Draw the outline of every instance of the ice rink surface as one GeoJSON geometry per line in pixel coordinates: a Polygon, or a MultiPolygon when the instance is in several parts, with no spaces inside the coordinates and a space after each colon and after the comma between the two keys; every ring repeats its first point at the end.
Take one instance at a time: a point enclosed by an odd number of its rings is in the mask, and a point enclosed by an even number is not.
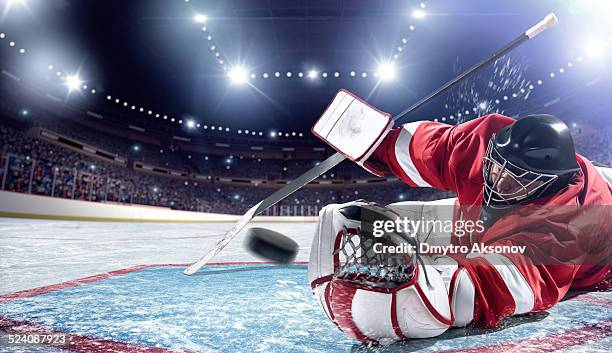
{"type": "MultiPolygon", "coordinates": [[[[335,328],[312,299],[306,277],[306,265],[223,264],[209,267],[192,277],[182,275],[183,266],[140,266],[146,265],[190,263],[212,247],[232,223],[121,223],[0,219],[0,338],[4,343],[8,332],[43,329],[53,332],[70,333],[77,342],[71,349],[82,352],[168,352],[172,350],[197,352],[453,352],[610,352],[612,342],[612,293],[588,293],[563,301],[549,311],[506,320],[501,328],[495,330],[453,329],[437,339],[415,340],[390,346],[370,347],[357,344],[335,328]],[[65,282],[95,276],[83,281],[65,282]],[[10,297],[15,292],[27,294],[10,297]]],[[[301,246],[297,261],[306,261],[316,223],[254,223],[253,226],[270,228],[292,237],[301,246]]],[[[222,263],[260,261],[243,248],[244,236],[239,235],[214,261],[222,263]]],[[[14,346],[1,343],[0,352],[65,352],[57,346],[14,346]]]]}

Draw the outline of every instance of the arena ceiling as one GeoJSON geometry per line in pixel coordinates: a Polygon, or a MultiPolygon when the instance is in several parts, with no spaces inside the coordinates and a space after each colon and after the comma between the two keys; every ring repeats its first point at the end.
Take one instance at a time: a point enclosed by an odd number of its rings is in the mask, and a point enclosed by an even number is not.
{"type": "Polygon", "coordinates": [[[609,112],[610,70],[604,62],[612,39],[612,27],[601,19],[612,14],[611,6],[603,1],[547,1],[408,1],[384,0],[336,1],[234,0],[230,1],[140,0],[79,1],[75,0],[3,0],[4,11],[0,29],[6,36],[0,46],[2,68],[41,90],[63,99],[65,103],[131,122],[175,130],[186,130],[187,121],[198,123],[189,133],[203,133],[204,126],[222,126],[233,134],[247,129],[263,132],[265,139],[274,131],[303,133],[305,139],[310,137],[309,129],[338,89],[347,88],[384,110],[395,114],[439,86],[463,68],[478,61],[506,43],[551,12],[556,12],[561,21],[558,27],[519,48],[504,60],[405,120],[443,118],[448,122],[460,121],[495,110],[511,115],[545,111],[558,114],[567,119],[605,116],[609,112]],[[381,80],[380,64],[394,64],[395,79],[381,80]],[[83,88],[66,93],[66,79],[77,74],[83,88]],[[227,76],[237,68],[242,68],[248,83],[237,84],[227,76]]]}

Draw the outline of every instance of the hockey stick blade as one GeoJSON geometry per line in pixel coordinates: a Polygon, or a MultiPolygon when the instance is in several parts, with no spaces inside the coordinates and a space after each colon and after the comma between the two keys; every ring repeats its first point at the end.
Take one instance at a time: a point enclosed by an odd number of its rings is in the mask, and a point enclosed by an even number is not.
{"type": "MultiPolygon", "coordinates": [[[[343,161],[346,158],[338,152],[333,155],[277,191],[249,210],[223,238],[217,243],[215,247],[199,260],[187,268],[184,272],[187,275],[191,275],[198,271],[226,246],[254,217],[260,214],[270,207],[282,200],[343,161]]],[[[436,90],[395,116],[392,120],[396,121],[408,114],[413,112],[428,103],[475,73],[483,67],[498,59],[518,46],[558,23],[557,17],[553,14],[549,14],[544,19],[491,55],[480,62],[471,67],[443,85],[436,90]]]]}
{"type": "Polygon", "coordinates": [[[280,189],[247,211],[239,220],[223,237],[213,248],[196,262],[184,270],[184,275],[192,275],[198,271],[204,266],[226,246],[252,219],[274,205],[337,165],[346,158],[340,153],[336,153],[305,173],[280,189]]]}
{"type": "Polygon", "coordinates": [[[262,201],[260,203],[251,208],[247,213],[243,215],[235,225],[224,235],[222,239],[218,241],[214,248],[212,249],[197,261],[184,270],[184,274],[191,275],[195,273],[205,265],[225,247],[253,218],[257,209],[261,205],[262,201]]]}

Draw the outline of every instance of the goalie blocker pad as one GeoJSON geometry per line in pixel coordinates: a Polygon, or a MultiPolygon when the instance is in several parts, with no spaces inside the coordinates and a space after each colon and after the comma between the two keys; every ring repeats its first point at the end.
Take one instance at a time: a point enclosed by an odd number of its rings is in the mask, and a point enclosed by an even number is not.
{"type": "Polygon", "coordinates": [[[393,120],[390,114],[381,111],[373,107],[347,90],[342,89],[336,95],[321,117],[317,121],[312,129],[313,134],[328,144],[337,151],[352,161],[360,165],[373,174],[383,176],[384,172],[371,163],[366,162],[380,144],[393,126],[393,120]]]}

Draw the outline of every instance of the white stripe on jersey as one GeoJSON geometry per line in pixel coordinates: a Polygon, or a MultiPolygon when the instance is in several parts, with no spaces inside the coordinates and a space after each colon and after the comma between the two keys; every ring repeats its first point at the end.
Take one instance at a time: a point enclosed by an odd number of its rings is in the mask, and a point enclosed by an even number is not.
{"type": "Polygon", "coordinates": [[[504,281],[514,300],[515,304],[515,309],[514,314],[520,314],[527,313],[533,310],[535,298],[532,289],[522,274],[510,259],[500,254],[482,254],[484,255],[472,256],[467,256],[471,258],[478,257],[485,258],[488,262],[492,264],[504,281]]]}
{"type": "Polygon", "coordinates": [[[607,181],[608,184],[612,184],[612,168],[606,167],[601,167],[595,166],[595,168],[600,174],[605,181],[607,181]]]}
{"type": "Polygon", "coordinates": [[[404,124],[396,142],[395,147],[395,156],[398,162],[405,173],[417,186],[424,187],[431,187],[431,185],[424,181],[414,164],[410,155],[409,150],[410,142],[414,133],[422,121],[415,122],[404,124]]]}

